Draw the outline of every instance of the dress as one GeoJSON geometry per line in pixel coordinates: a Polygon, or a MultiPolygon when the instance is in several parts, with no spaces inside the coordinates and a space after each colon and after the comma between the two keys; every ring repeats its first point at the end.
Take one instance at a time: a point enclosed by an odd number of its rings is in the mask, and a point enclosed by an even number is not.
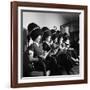
{"type": "MultiPolygon", "coordinates": [[[[45,61],[46,62],[47,70],[48,68],[51,72],[51,75],[55,75],[57,71],[57,63],[55,58],[51,56],[50,55],[50,54],[48,54],[45,61]]],[[[43,49],[45,52],[49,52],[50,53],[51,50],[52,52],[50,45],[49,46],[47,42],[43,42],[43,49]]]]}
{"type": "MultiPolygon", "coordinates": [[[[25,68],[29,70],[28,71],[28,72],[36,70],[34,71],[43,71],[45,76],[46,74],[46,66],[43,60],[40,60],[42,59],[38,57],[41,55],[43,55],[43,51],[41,47],[36,43],[35,42],[33,43],[28,47],[27,54],[26,53],[28,60],[26,58],[26,61],[28,61],[24,66],[28,68],[25,68]],[[33,51],[34,55],[33,57],[40,59],[37,61],[33,61],[29,59],[31,58],[28,58],[29,54],[29,51],[33,51]],[[33,67],[35,68],[32,68],[33,67]]],[[[25,59],[24,62],[25,64],[25,59]]],[[[26,71],[27,71],[27,70],[26,70],[26,71]]]]}

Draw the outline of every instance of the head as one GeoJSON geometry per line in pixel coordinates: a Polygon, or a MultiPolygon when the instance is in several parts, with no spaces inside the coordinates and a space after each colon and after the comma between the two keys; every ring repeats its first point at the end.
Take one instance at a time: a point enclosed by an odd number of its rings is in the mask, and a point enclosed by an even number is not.
{"type": "Polygon", "coordinates": [[[36,29],[40,29],[40,28],[37,24],[32,22],[33,23],[29,23],[27,27],[28,31],[28,33],[29,33],[34,30],[36,29]]]}
{"type": "Polygon", "coordinates": [[[52,35],[56,33],[57,32],[53,29],[51,29],[51,33],[52,35]]]}
{"type": "Polygon", "coordinates": [[[67,42],[65,41],[69,40],[70,37],[65,33],[63,36],[63,42],[67,42]]]}
{"type": "Polygon", "coordinates": [[[52,37],[53,42],[56,43],[58,42],[58,35],[57,34],[53,34],[52,37]]]}
{"type": "Polygon", "coordinates": [[[46,31],[45,33],[44,31],[43,37],[43,41],[45,41],[50,42],[51,40],[51,32],[50,31],[46,31]]]}
{"type": "Polygon", "coordinates": [[[40,29],[36,29],[32,31],[31,36],[32,40],[38,43],[41,41],[42,33],[40,29]]]}
{"type": "Polygon", "coordinates": [[[41,39],[42,36],[40,35],[36,37],[38,38],[35,39],[35,42],[40,43],[41,39]]]}
{"type": "Polygon", "coordinates": [[[64,34],[63,39],[63,41],[65,45],[65,46],[67,50],[70,46],[70,37],[66,34],[64,34]]]}
{"type": "Polygon", "coordinates": [[[63,35],[61,34],[59,34],[58,39],[58,44],[62,44],[63,42],[63,35]]]}
{"type": "Polygon", "coordinates": [[[70,40],[68,38],[65,42],[65,47],[68,49],[70,46],[70,40]]]}
{"type": "Polygon", "coordinates": [[[43,27],[42,30],[42,32],[49,31],[49,28],[47,27],[43,27]]]}

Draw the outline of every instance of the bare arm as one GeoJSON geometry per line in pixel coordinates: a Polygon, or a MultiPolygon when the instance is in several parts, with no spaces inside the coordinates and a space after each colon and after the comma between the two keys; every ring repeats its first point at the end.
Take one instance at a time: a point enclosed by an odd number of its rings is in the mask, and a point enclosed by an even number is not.
{"type": "Polygon", "coordinates": [[[32,61],[38,61],[38,58],[34,58],[33,54],[34,52],[30,50],[29,53],[29,60],[32,61]]]}

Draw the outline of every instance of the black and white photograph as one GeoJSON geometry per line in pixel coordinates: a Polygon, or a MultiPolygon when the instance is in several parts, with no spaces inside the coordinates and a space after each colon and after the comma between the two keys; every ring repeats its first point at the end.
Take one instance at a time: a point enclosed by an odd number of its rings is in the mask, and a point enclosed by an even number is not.
{"type": "Polygon", "coordinates": [[[23,55],[23,59],[22,63],[23,63],[22,69],[23,67],[22,74],[23,72],[23,77],[30,77],[43,76],[47,76],[66,75],[74,75],[79,74],[79,64],[80,60],[79,55],[79,34],[79,19],[80,13],[68,12],[49,12],[33,11],[27,10],[29,11],[22,11],[22,30],[23,34],[22,36],[23,40],[22,41],[23,46],[22,51],[23,55]]]}
{"type": "Polygon", "coordinates": [[[12,76],[11,78],[13,86],[17,85],[21,87],[22,86],[38,86],[57,85],[63,84],[80,83],[87,82],[87,36],[87,31],[84,30],[87,30],[87,7],[83,6],[73,5],[51,4],[27,3],[16,2],[11,5],[13,5],[12,12],[13,16],[12,17],[12,31],[12,59],[12,76]]]}

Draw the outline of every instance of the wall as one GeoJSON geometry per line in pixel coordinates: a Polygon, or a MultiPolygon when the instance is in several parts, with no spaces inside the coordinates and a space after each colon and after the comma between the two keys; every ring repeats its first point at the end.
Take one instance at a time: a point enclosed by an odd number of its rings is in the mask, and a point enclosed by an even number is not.
{"type": "Polygon", "coordinates": [[[66,24],[66,20],[62,17],[64,16],[56,13],[52,14],[54,13],[45,13],[37,12],[39,13],[33,12],[24,12],[23,15],[23,27],[26,28],[27,28],[28,24],[34,22],[40,26],[42,28],[44,26],[46,26],[51,29],[55,26],[54,25],[56,26],[59,31],[60,29],[60,25],[64,24],[65,22],[66,24]]]}
{"type": "MultiPolygon", "coordinates": [[[[10,47],[11,49],[10,44],[10,1],[12,0],[1,0],[0,3],[0,90],[14,90],[11,88],[10,87],[10,47]]],[[[89,77],[88,84],[84,84],[72,85],[68,85],[54,86],[42,87],[28,88],[14,89],[15,90],[31,90],[29,89],[34,90],[52,90],[50,89],[55,90],[79,90],[77,89],[82,90],[90,90],[89,87],[90,89],[90,77],[89,77]]],[[[88,16],[90,16],[90,0],[39,0],[38,1],[38,2],[42,1],[40,2],[54,3],[58,3],[71,4],[75,4],[88,5],[89,10],[88,11],[88,16]]],[[[88,34],[88,38],[90,38],[90,25],[88,25],[88,34]]],[[[88,60],[89,65],[90,63],[90,55],[89,54],[88,60]]],[[[90,17],[88,17],[88,24],[90,23],[90,17]]],[[[90,53],[90,47],[88,47],[88,52],[90,53]]],[[[89,39],[88,46],[90,46],[90,41],[89,39]]],[[[88,72],[89,75],[88,76],[90,76],[90,71],[89,69],[88,72]]],[[[37,1],[37,0],[29,0],[32,1],[37,1]]],[[[89,66],[88,64],[88,68],[90,68],[90,64],[89,66]]]]}

